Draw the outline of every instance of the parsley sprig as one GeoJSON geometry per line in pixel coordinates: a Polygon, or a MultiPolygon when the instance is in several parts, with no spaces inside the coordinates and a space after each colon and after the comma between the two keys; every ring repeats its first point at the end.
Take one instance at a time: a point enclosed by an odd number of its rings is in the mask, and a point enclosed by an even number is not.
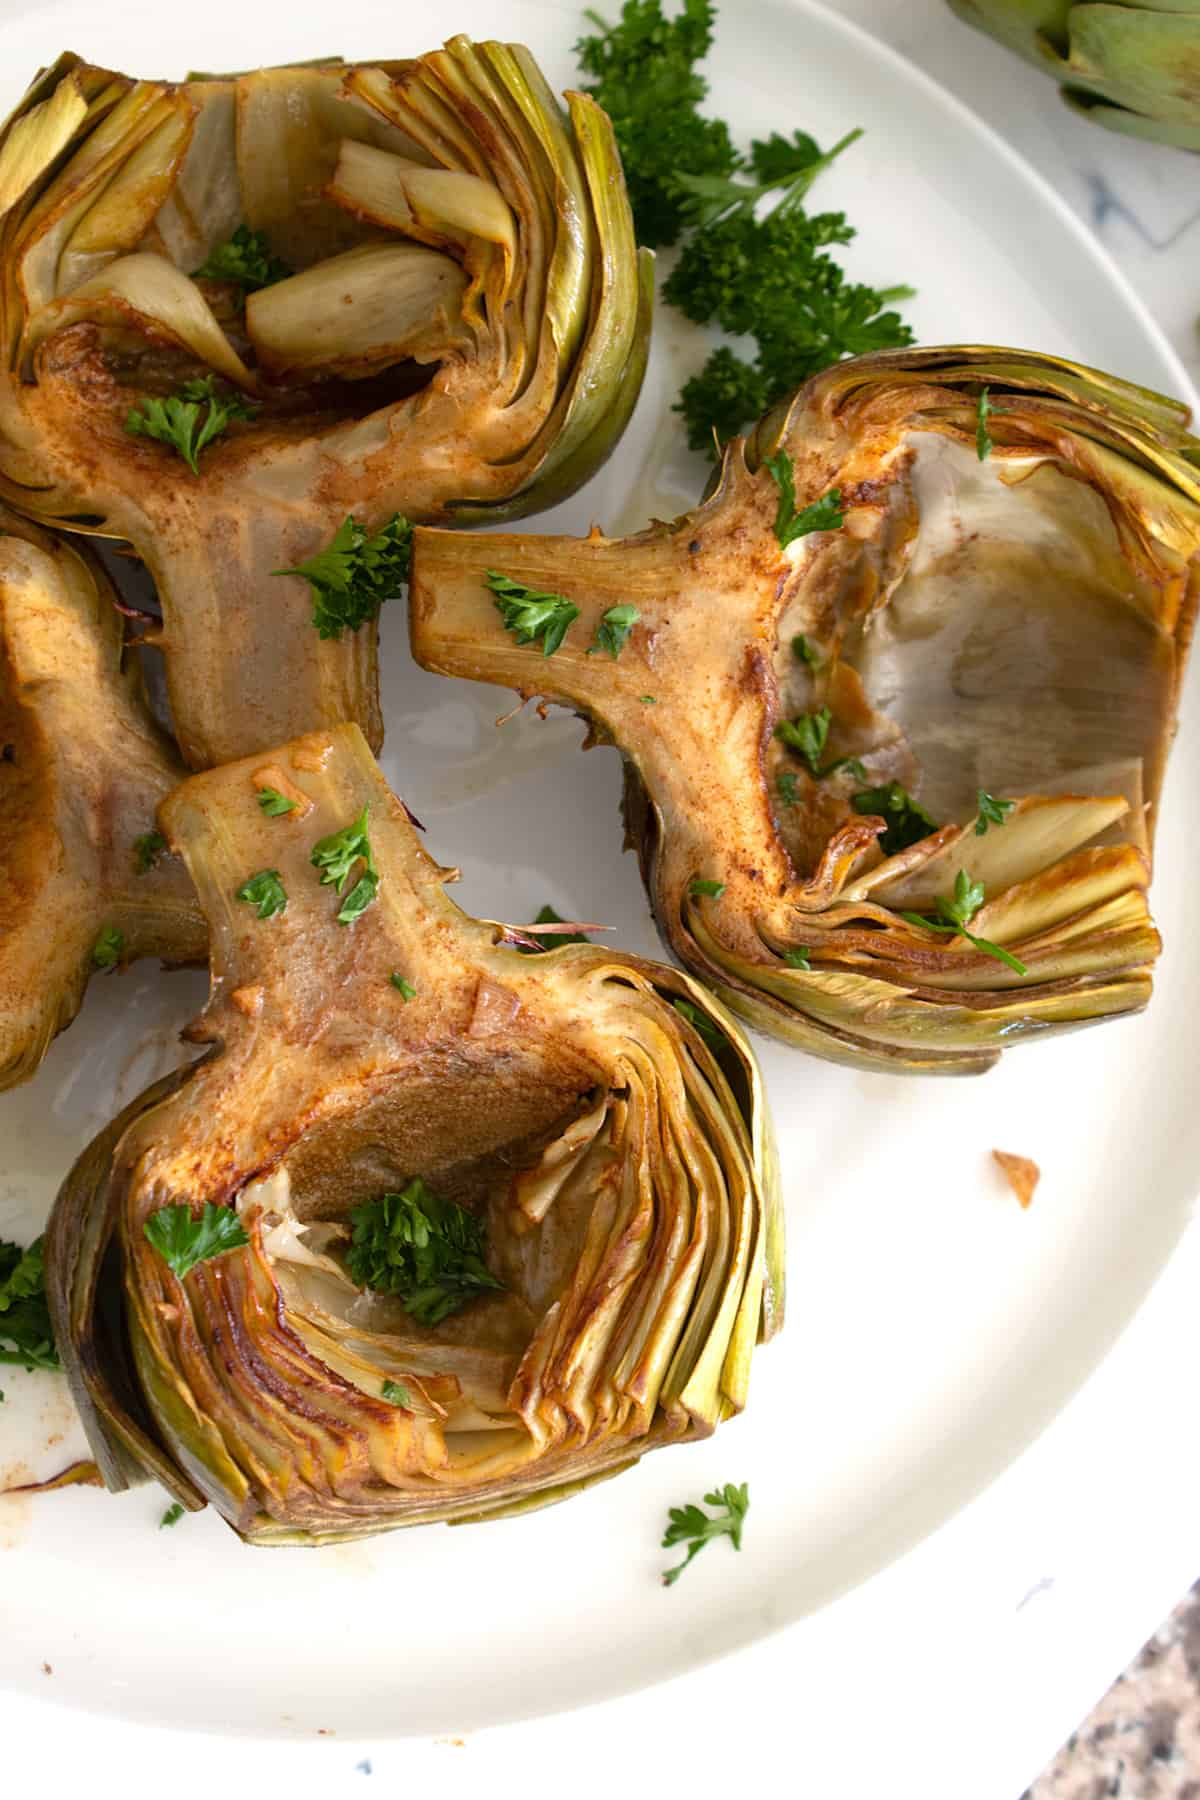
{"type": "Polygon", "coordinates": [[[382,528],[370,534],[351,514],[344,520],[328,546],[300,565],[272,571],[275,576],[299,576],[309,582],[313,598],[312,623],[322,639],[339,640],[344,630],[356,631],[378,614],[383,602],[398,595],[409,577],[413,526],[405,516],[397,512],[382,528]]]}
{"type": "Polygon", "coordinates": [[[885,820],[886,829],[877,841],[885,856],[892,856],[920,841],[939,828],[931,816],[898,781],[892,781],[882,786],[861,791],[852,796],[852,805],[858,814],[880,816],[885,820]]]}
{"type": "Polygon", "coordinates": [[[901,917],[928,930],[952,936],[960,935],[982,952],[1005,964],[1021,977],[1028,973],[1026,965],[1004,948],[971,932],[967,927],[986,901],[984,884],[973,881],[965,869],[959,868],[952,898],[938,897],[935,902],[937,917],[932,920],[919,912],[901,911],[901,917]]]}
{"type": "Polygon", "coordinates": [[[729,1048],[728,1039],[715,1021],[692,1002],[682,998],[675,998],[671,1003],[673,1007],[696,1031],[706,1045],[716,1056],[729,1048]]]}
{"type": "Polygon", "coordinates": [[[780,492],[774,527],[776,538],[782,549],[794,541],[813,532],[838,530],[843,526],[845,515],[841,505],[841,491],[836,486],[802,509],[796,510],[793,460],[786,452],[781,451],[766,460],[765,464],[780,492]]]}
{"type": "MultiPolygon", "coordinates": [[[[824,779],[845,769],[860,780],[866,779],[866,771],[861,761],[854,756],[843,756],[823,764],[821,758],[825,749],[832,720],[831,710],[826,706],[817,710],[777,724],[774,735],[803,758],[815,779],[824,779]]],[[[785,804],[795,804],[795,779],[793,775],[785,804]]],[[[782,792],[784,776],[779,777],[782,792]]]]}
{"type": "Polygon", "coordinates": [[[199,475],[199,458],[203,450],[234,421],[251,419],[258,409],[236,393],[219,391],[215,377],[210,375],[200,379],[189,380],[176,393],[164,399],[147,398],[127,413],[124,429],[130,434],[149,437],[172,447],[186,463],[194,475],[199,475]]]}
{"type": "Polygon", "coordinates": [[[704,1504],[716,1510],[715,1515],[706,1514],[698,1504],[669,1508],[669,1523],[662,1541],[663,1548],[686,1543],[688,1548],[683,1562],[662,1573],[663,1586],[673,1585],[695,1557],[710,1543],[721,1537],[727,1537],[735,1551],[741,1551],[743,1528],[749,1505],[748,1483],[727,1484],[704,1495],[704,1504]]]}
{"type": "Polygon", "coordinates": [[[417,1323],[433,1327],[485,1291],[503,1291],[503,1284],[489,1271],[484,1257],[485,1243],[483,1223],[465,1208],[436,1195],[419,1176],[397,1193],[387,1193],[352,1209],[349,1215],[353,1238],[345,1256],[349,1273],[359,1287],[396,1295],[417,1323]]]}
{"type": "Polygon", "coordinates": [[[264,815],[271,817],[283,816],[295,809],[297,805],[296,801],[288,798],[273,787],[267,786],[258,790],[257,801],[264,815]]]}
{"type": "Polygon", "coordinates": [[[594,642],[588,651],[589,656],[598,651],[607,651],[614,660],[618,658],[635,624],[641,617],[639,609],[629,603],[612,607],[604,613],[596,630],[594,642]]]}
{"type": "Polygon", "coordinates": [[[293,272],[287,264],[272,254],[264,234],[241,224],[230,239],[213,249],[205,261],[194,273],[194,277],[234,283],[249,293],[289,278],[293,272]]]}
{"type": "Polygon", "coordinates": [[[132,848],[137,874],[147,874],[155,865],[167,848],[166,840],[163,834],[155,829],[140,835],[134,839],[132,848]]]}
{"type": "Polygon", "coordinates": [[[485,578],[505,627],[513,633],[519,646],[541,639],[544,656],[549,657],[561,647],[569,627],[579,617],[579,608],[562,594],[534,589],[495,570],[487,570],[485,578]]]}
{"type": "Polygon", "coordinates": [[[977,816],[974,829],[977,836],[986,835],[989,825],[1003,826],[1016,803],[1010,799],[998,798],[980,788],[977,792],[977,816]]]}
{"type": "Polygon", "coordinates": [[[368,834],[369,804],[365,804],[360,814],[351,824],[319,840],[313,847],[310,860],[320,872],[321,885],[333,885],[340,896],[357,862],[363,862],[363,871],[346,896],[336,915],[336,922],[349,925],[375,901],[380,881],[368,834]]]}
{"type": "Polygon", "coordinates": [[[259,920],[265,920],[286,910],[287,896],[279,871],[274,869],[263,869],[250,876],[236,892],[236,899],[255,906],[259,920]]]}
{"type": "Polygon", "coordinates": [[[244,1246],[250,1242],[233,1208],[206,1202],[198,1217],[187,1204],[168,1204],[148,1216],[143,1225],[144,1236],[181,1281],[199,1263],[244,1246]]]}
{"type": "Polygon", "coordinates": [[[61,1364],[55,1345],[45,1293],[43,1249],[43,1238],[39,1238],[26,1249],[0,1239],[0,1364],[15,1365],[27,1369],[58,1370],[61,1364]]]}

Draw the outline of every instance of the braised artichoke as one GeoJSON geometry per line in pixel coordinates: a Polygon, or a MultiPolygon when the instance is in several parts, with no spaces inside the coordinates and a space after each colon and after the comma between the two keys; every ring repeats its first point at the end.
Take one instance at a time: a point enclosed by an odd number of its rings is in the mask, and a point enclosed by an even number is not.
{"type": "Polygon", "coordinates": [[[1200,8],[1188,0],[994,0],[948,0],[959,17],[992,36],[1059,81],[1066,102],[1088,119],[1121,133],[1195,151],[1200,149],[1200,95],[1195,72],[1200,59],[1200,8]]]}
{"type": "Polygon", "coordinates": [[[416,532],[410,600],[413,653],[427,669],[499,683],[576,706],[626,757],[626,822],[665,942],[730,1005],[766,1030],[827,1057],[870,1068],[973,1072],[1013,1043],[1144,1006],[1160,944],[1145,898],[1160,785],[1200,586],[1200,443],[1186,435],[1184,408],[1107,376],[1032,352],[954,346],[865,356],[830,368],[726,450],[714,490],[695,512],[622,541],[416,532]],[[539,631],[557,599],[557,648],[539,631]]]}
{"type": "Polygon", "coordinates": [[[74,1018],[92,972],[153,954],[177,963],[204,959],[207,929],[185,870],[154,829],[157,804],[186,773],[148,709],[136,659],[124,650],[122,621],[108,577],[89,549],[18,518],[0,506],[0,832],[4,928],[0,929],[0,1089],[31,1077],[56,1033],[74,1018]]]}
{"type": "Polygon", "coordinates": [[[781,1320],[781,1234],[773,1161],[756,1066],[733,1021],[683,974],[583,943],[529,955],[499,926],[462,915],[383,780],[357,727],[347,726],[188,780],[159,810],[163,827],[186,861],[213,929],[213,995],[191,1038],[212,1047],[202,1061],[154,1086],[91,1145],[64,1183],[47,1233],[47,1279],[56,1336],[98,1464],[112,1489],[152,1473],[190,1507],[209,1499],[244,1538],[262,1543],[330,1541],[427,1521],[477,1518],[558,1500],[660,1445],[704,1436],[744,1403],[752,1346],[781,1320]]]}
{"type": "Polygon", "coordinates": [[[199,767],[265,748],[304,730],[355,717],[373,743],[380,739],[374,623],[318,638],[305,581],[274,578],[326,549],[349,517],[374,533],[394,514],[439,521],[520,516],[569,494],[606,458],[633,408],[645,366],[651,293],[647,260],[640,263],[608,117],[589,98],[571,94],[565,118],[526,49],[459,38],[414,62],[271,68],[234,77],[140,82],[64,56],[34,83],[0,138],[0,493],[26,514],[130,540],[158,584],[170,700],[184,759],[199,767]]]}

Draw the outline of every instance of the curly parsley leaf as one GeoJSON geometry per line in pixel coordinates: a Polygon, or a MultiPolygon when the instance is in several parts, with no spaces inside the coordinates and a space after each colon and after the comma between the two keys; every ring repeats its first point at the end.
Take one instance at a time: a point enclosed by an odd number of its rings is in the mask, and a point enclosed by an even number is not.
{"type": "Polygon", "coordinates": [[[127,412],[124,428],[129,434],[149,437],[166,444],[177,452],[195,475],[199,475],[199,457],[203,450],[234,421],[251,419],[258,409],[234,392],[220,393],[214,375],[186,382],[176,394],[163,399],[148,398],[127,412]]]}
{"type": "Polygon", "coordinates": [[[344,630],[357,631],[368,621],[375,618],[384,602],[398,595],[409,577],[413,526],[404,515],[397,513],[375,533],[369,533],[351,514],[344,520],[328,546],[300,565],[272,571],[275,576],[297,576],[309,581],[313,596],[312,624],[322,639],[339,640],[344,630]]]}
{"type": "MultiPolygon", "coordinates": [[[[776,726],[774,736],[803,757],[815,779],[824,779],[844,770],[861,780],[867,779],[865,767],[858,758],[847,754],[822,765],[820,758],[825,748],[832,717],[829,707],[823,707],[814,712],[800,715],[794,719],[782,721],[776,726]]],[[[796,804],[796,779],[793,775],[788,783],[786,804],[796,804]]],[[[784,792],[785,775],[779,777],[780,792],[784,792]]]]}
{"type": "Polygon", "coordinates": [[[561,594],[533,589],[494,570],[487,570],[485,578],[505,627],[513,633],[519,646],[542,639],[543,655],[549,657],[559,649],[570,626],[579,615],[579,608],[561,594]]]}
{"type": "Polygon", "coordinates": [[[861,791],[852,796],[852,805],[858,814],[880,816],[885,820],[886,829],[877,841],[885,856],[892,856],[920,841],[938,829],[937,823],[898,781],[892,781],[882,786],[861,791]]]}
{"type": "Polygon", "coordinates": [[[58,1370],[62,1366],[54,1342],[44,1285],[43,1238],[39,1238],[26,1249],[0,1239],[0,1363],[22,1367],[27,1370],[58,1370]]]}
{"type": "Polygon", "coordinates": [[[258,790],[257,801],[263,813],[270,818],[284,815],[295,809],[298,803],[294,800],[288,798],[277,790],[269,786],[258,790]]]}
{"type": "Polygon", "coordinates": [[[125,946],[124,934],[114,926],[106,925],[101,930],[93,946],[92,953],[93,964],[99,969],[111,969],[119,965],[125,946]]]}
{"type": "Polygon", "coordinates": [[[684,1562],[662,1573],[663,1586],[671,1586],[706,1545],[723,1536],[729,1539],[734,1550],[741,1551],[743,1528],[749,1505],[748,1484],[726,1484],[704,1496],[705,1505],[716,1510],[714,1515],[706,1514],[700,1506],[693,1504],[669,1509],[669,1523],[662,1541],[663,1548],[686,1543],[688,1547],[684,1562]]]}
{"type": "Polygon", "coordinates": [[[410,1315],[421,1325],[434,1326],[485,1291],[503,1291],[503,1285],[488,1269],[485,1258],[484,1224],[466,1209],[438,1196],[418,1176],[399,1193],[387,1193],[350,1210],[352,1237],[345,1257],[349,1274],[359,1287],[398,1296],[410,1315]]]}
{"type": "Polygon", "coordinates": [[[795,504],[794,465],[786,452],[780,451],[776,456],[766,459],[765,465],[780,492],[774,528],[778,543],[785,548],[798,539],[814,532],[839,530],[844,522],[840,489],[835,487],[798,512],[795,504]]]}
{"type": "Polygon", "coordinates": [[[135,837],[132,848],[135,865],[138,874],[148,873],[155,865],[167,848],[166,840],[163,834],[156,829],[135,837]]]}
{"type": "Polygon", "coordinates": [[[976,444],[977,457],[980,462],[987,460],[993,448],[993,441],[988,431],[987,421],[992,411],[989,396],[989,389],[985,387],[980,390],[977,407],[976,444]]]}
{"type": "Polygon", "coordinates": [[[710,0],[685,0],[676,17],[666,20],[659,0],[627,0],[615,25],[589,9],[584,16],[598,30],[575,45],[583,72],[594,79],[585,88],[611,118],[622,160],[639,243],[654,247],[675,244],[685,223],[686,197],[679,184],[679,176],[727,175],[741,163],[724,122],[703,117],[699,110],[709,86],[695,68],[711,47],[715,7],[710,0]]]}
{"type": "Polygon", "coordinates": [[[236,899],[255,906],[259,920],[265,920],[286,910],[287,896],[278,870],[264,869],[250,876],[236,892],[236,899]]]}
{"type": "Polygon", "coordinates": [[[605,612],[596,630],[594,644],[588,651],[589,656],[596,651],[607,651],[616,661],[635,624],[640,618],[640,610],[629,603],[612,607],[605,612]]]}
{"type": "Polygon", "coordinates": [[[168,1204],[148,1216],[143,1225],[144,1235],[151,1245],[163,1258],[176,1276],[181,1280],[200,1263],[235,1249],[245,1247],[249,1241],[236,1212],[231,1208],[206,1202],[198,1217],[187,1204],[168,1204]]]}
{"type": "Polygon", "coordinates": [[[967,926],[986,901],[983,883],[973,882],[965,869],[959,869],[952,898],[939,896],[936,901],[936,918],[932,920],[918,912],[902,911],[900,917],[928,930],[952,936],[960,935],[982,952],[1005,964],[1021,977],[1028,973],[1026,965],[1006,949],[970,931],[967,926]]]}
{"type": "Polygon", "coordinates": [[[289,278],[293,272],[289,266],[271,253],[265,235],[242,224],[235,231],[231,239],[213,249],[204,263],[193,273],[194,277],[235,283],[249,293],[289,278]]]}
{"type": "Polygon", "coordinates": [[[1016,803],[1012,800],[998,798],[980,788],[977,792],[977,816],[974,829],[977,836],[985,835],[990,825],[1003,826],[1016,803]]]}

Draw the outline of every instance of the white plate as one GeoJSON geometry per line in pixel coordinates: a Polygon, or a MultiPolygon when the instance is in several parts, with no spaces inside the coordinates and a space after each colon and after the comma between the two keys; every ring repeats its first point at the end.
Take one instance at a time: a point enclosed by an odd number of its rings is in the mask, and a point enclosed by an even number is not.
{"type": "MultiPolygon", "coordinates": [[[[56,1700],[149,1720],[215,1729],[367,1735],[457,1731],[595,1700],[666,1677],[801,1618],[868,1577],[951,1516],[1039,1433],[1108,1350],[1164,1265],[1187,1219],[1200,1146],[1200,1111],[1190,1101],[1199,936],[1185,914],[1188,846],[1200,831],[1196,718],[1185,713],[1160,832],[1155,908],[1168,942],[1155,1003],[1145,1017],[1017,1053],[983,1080],[949,1083],[852,1074],[761,1044],[785,1164],[789,1219],[789,1326],[757,1362],[748,1413],[700,1448],[650,1456],[638,1469],[542,1516],[462,1530],[429,1530],[316,1553],[246,1551],[211,1513],[157,1534],[163,1498],[154,1488],[115,1499],[88,1490],[0,1503],[3,1609],[0,1684],[47,1698],[42,1662],[54,1665],[56,1700]],[[741,1558],[717,1545],[669,1592],[655,1585],[666,1507],[723,1480],[750,1480],[752,1508],[741,1558]],[[1044,1180],[1026,1215],[989,1166],[994,1144],[1036,1157],[1044,1180]]],[[[1186,377],[1137,301],[1055,196],[956,103],[878,44],[812,6],[725,1],[712,104],[744,134],[801,125],[828,142],[859,123],[869,131],[817,190],[820,204],[846,208],[862,235],[845,260],[856,276],[920,286],[908,313],[922,341],[1004,342],[1068,354],[1172,392],[1186,377]]],[[[579,757],[580,725],[562,716],[492,727],[504,696],[413,669],[399,607],[384,619],[385,770],[428,826],[433,853],[464,865],[463,904],[492,916],[522,918],[549,899],[566,915],[607,918],[637,951],[657,950],[632,858],[621,858],[616,754],[579,757]]],[[[174,1061],[173,1034],[202,1000],[198,976],[162,977],[145,967],[93,984],[85,1008],[32,1085],[0,1100],[0,1236],[36,1232],[69,1160],[111,1111],[174,1061]]],[[[135,0],[115,10],[69,0],[0,26],[3,102],[63,45],[134,72],[164,73],[340,52],[395,55],[428,48],[424,27],[377,0],[342,0],[336,27],[235,0],[208,0],[198,16],[135,0]]],[[[621,451],[584,493],[541,522],[545,528],[628,527],[693,498],[705,475],[659,422],[704,341],[662,310],[645,394],[621,451]]],[[[6,1371],[0,1416],[0,1486],[62,1465],[75,1440],[60,1382],[6,1371]]],[[[445,26],[528,41],[557,85],[570,85],[580,9],[561,0],[454,0],[445,26]]]]}

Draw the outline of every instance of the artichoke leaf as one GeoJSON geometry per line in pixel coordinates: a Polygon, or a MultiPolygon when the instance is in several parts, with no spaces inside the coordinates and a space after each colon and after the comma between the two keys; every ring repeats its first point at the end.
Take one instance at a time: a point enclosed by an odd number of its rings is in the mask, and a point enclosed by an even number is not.
{"type": "Polygon", "coordinates": [[[461,914],[354,725],[276,747],[269,758],[307,805],[269,819],[256,802],[264,764],[258,756],[185,781],[160,808],[161,825],[186,862],[212,931],[212,997],[189,1036],[213,1049],[101,1137],[64,1188],[54,1226],[56,1318],[105,1477],[118,1481],[169,1462],[181,1493],[204,1496],[250,1542],[329,1542],[404,1525],[485,1517],[563,1497],[661,1445],[706,1435],[745,1403],[751,1350],[782,1323],[780,1204],[760,1077],[734,1020],[684,973],[584,943],[529,957],[505,943],[500,927],[461,914]],[[357,1208],[416,1179],[481,1222],[493,1284],[430,1324],[401,1291],[359,1285],[349,1245],[357,1208]],[[175,1275],[145,1234],[146,1220],[166,1206],[237,1206],[247,1241],[175,1275]],[[370,905],[343,923],[335,888],[317,878],[313,848],[332,841],[362,820],[376,883],[370,905]],[[286,900],[270,918],[254,918],[239,895],[249,870],[270,862],[286,900]],[[388,979],[397,965],[412,972],[414,993],[405,1001],[388,979]],[[676,1005],[686,999],[720,1047],[718,1054],[676,1005]],[[126,1338],[101,1328],[118,1310],[126,1338]]]}
{"type": "Polygon", "coordinates": [[[1160,942],[1148,911],[1149,862],[1163,774],[1200,587],[1200,451],[1176,403],[1052,357],[993,348],[952,347],[876,354],[837,364],[728,448],[710,493],[696,511],[623,540],[496,535],[477,543],[424,527],[415,533],[409,619],[414,655],[423,666],[557,700],[583,713],[626,757],[626,820],[665,942],[735,1010],[791,1042],[861,1067],[978,1071],[1014,1042],[1144,1006],[1160,942]],[[578,614],[552,656],[536,654],[505,627],[487,572],[567,600],[578,614]],[[868,804],[891,783],[913,795],[931,826],[886,857],[876,844],[890,822],[868,804]],[[841,522],[779,544],[780,456],[794,477],[796,511],[835,494],[841,522]],[[617,658],[590,655],[607,612],[632,606],[636,621],[617,658]],[[978,394],[989,388],[993,450],[981,461],[974,440],[978,394]],[[997,822],[978,815],[982,792],[1005,800],[997,822]]]}

